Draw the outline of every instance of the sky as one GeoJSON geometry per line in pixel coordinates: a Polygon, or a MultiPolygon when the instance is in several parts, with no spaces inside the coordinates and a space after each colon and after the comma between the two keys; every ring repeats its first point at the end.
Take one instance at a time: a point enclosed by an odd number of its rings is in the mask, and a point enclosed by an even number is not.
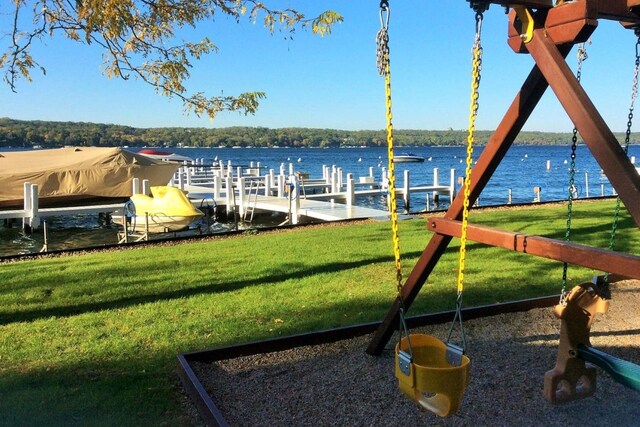
{"type": "MultiPolygon", "coordinates": [[[[350,130],[383,129],[386,125],[384,83],[376,68],[376,34],[380,28],[379,1],[341,0],[312,1],[276,0],[265,2],[270,6],[296,8],[311,17],[327,9],[342,13],[344,22],[335,26],[330,36],[320,37],[308,31],[297,31],[292,40],[284,33],[270,34],[261,24],[243,20],[239,23],[222,17],[200,23],[194,31],[180,34],[195,41],[207,35],[220,49],[197,62],[186,85],[190,92],[201,91],[208,95],[236,95],[243,92],[262,91],[267,93],[255,115],[223,112],[213,120],[184,112],[182,102],[156,94],[153,88],[138,80],[109,79],[102,74],[101,48],[68,41],[60,33],[34,46],[33,53],[39,63],[46,68],[46,76],[34,69],[31,83],[21,79],[14,94],[6,84],[0,83],[0,116],[16,119],[106,123],[142,127],[200,127],[213,128],[240,126],[328,128],[350,130]]],[[[475,28],[474,14],[465,0],[389,0],[391,12],[389,28],[394,128],[399,129],[458,130],[467,129],[471,78],[471,51],[475,28]]],[[[582,67],[582,85],[613,131],[624,131],[630,102],[636,37],[618,23],[601,20],[587,47],[589,57],[582,67]]],[[[484,16],[482,40],[484,50],[477,130],[495,129],[533,65],[530,55],[516,55],[507,45],[507,18],[503,9],[493,4],[484,16]]],[[[531,131],[570,132],[573,125],[549,90],[524,128],[531,131]]],[[[10,23],[8,4],[0,4],[0,28],[6,29],[10,23]]],[[[568,59],[571,69],[576,69],[575,47],[568,59]]],[[[8,41],[7,35],[0,37],[0,47],[5,48],[8,41]]]]}

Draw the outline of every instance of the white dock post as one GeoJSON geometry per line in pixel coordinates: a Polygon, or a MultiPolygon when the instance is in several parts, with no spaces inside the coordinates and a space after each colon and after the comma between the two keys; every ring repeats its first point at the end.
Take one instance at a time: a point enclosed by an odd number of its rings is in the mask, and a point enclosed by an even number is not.
{"type": "Polygon", "coordinates": [[[585,172],[585,197],[588,198],[589,198],[589,183],[588,172],[585,172]]]}
{"type": "Polygon", "coordinates": [[[38,212],[39,208],[38,189],[38,185],[33,183],[30,187],[30,196],[29,194],[30,202],[30,212],[29,225],[31,228],[31,230],[37,229],[40,223],[38,212]]]}
{"type": "Polygon", "coordinates": [[[277,177],[277,197],[281,198],[285,197],[285,190],[284,192],[285,184],[285,175],[280,173],[277,177]]]}
{"type": "Polygon", "coordinates": [[[289,163],[289,175],[294,175],[294,167],[293,163],[289,163]]]}
{"type": "Polygon", "coordinates": [[[409,213],[410,205],[410,171],[408,170],[404,170],[403,194],[404,210],[409,213]]]}
{"type": "Polygon", "coordinates": [[[346,203],[347,207],[352,207],[355,203],[355,187],[354,183],[353,174],[348,172],[347,176],[346,195],[346,203]]]}
{"type": "Polygon", "coordinates": [[[337,192],[341,192],[344,185],[343,178],[343,171],[341,167],[338,167],[337,170],[338,181],[337,192]]]}
{"type": "Polygon", "coordinates": [[[238,181],[243,175],[242,170],[242,166],[241,168],[240,166],[236,168],[236,174],[238,181]]]}
{"type": "Polygon", "coordinates": [[[337,171],[334,170],[331,175],[331,193],[335,193],[339,192],[338,185],[338,180],[337,171]]]}
{"type": "Polygon", "coordinates": [[[192,175],[193,171],[192,168],[186,168],[185,166],[186,183],[187,185],[191,185],[192,181],[192,175]]]}
{"type": "Polygon", "coordinates": [[[244,177],[239,177],[238,180],[238,199],[239,211],[239,215],[244,218],[244,215],[246,207],[246,196],[245,190],[246,178],[244,177]]]}
{"type": "Polygon", "coordinates": [[[146,195],[150,195],[150,181],[147,179],[143,179],[142,184],[142,194],[146,195]]]}
{"type": "Polygon", "coordinates": [[[227,214],[233,212],[235,208],[233,205],[234,201],[234,197],[233,178],[228,176],[225,179],[225,186],[226,192],[225,190],[226,208],[227,214]]]}
{"type": "Polygon", "coordinates": [[[605,195],[605,187],[603,183],[601,185],[601,196],[604,197],[605,195]]]}
{"type": "Polygon", "coordinates": [[[24,215],[22,219],[22,225],[24,231],[29,225],[29,221],[28,219],[31,215],[31,208],[32,204],[31,195],[31,183],[26,181],[23,185],[23,203],[24,215]]]}
{"type": "MultiPolygon", "coordinates": [[[[183,168],[180,168],[178,172],[178,187],[179,189],[184,191],[184,180],[182,171],[181,169],[183,168]]],[[[134,194],[137,194],[135,193],[137,186],[134,182],[134,194]]]]}
{"type": "Polygon", "coordinates": [[[383,191],[389,190],[388,189],[389,184],[387,170],[384,166],[381,170],[381,181],[380,186],[382,190],[383,191]]]}
{"type": "MultiPolygon", "coordinates": [[[[439,169],[434,167],[433,172],[433,186],[438,188],[439,184],[439,169]]],[[[434,192],[433,190],[433,196],[434,202],[439,199],[439,191],[435,190],[434,192]]]]}
{"type": "Polygon", "coordinates": [[[132,195],[139,194],[140,185],[139,187],[139,178],[133,178],[132,181],[132,195]]]}
{"type": "Polygon", "coordinates": [[[285,173],[285,164],[283,163],[280,164],[279,173],[280,175],[284,175],[285,173]]]}
{"type": "Polygon", "coordinates": [[[535,186],[533,189],[533,190],[535,197],[533,201],[534,203],[538,203],[541,202],[541,192],[542,190],[540,186],[535,186]]]}
{"type": "Polygon", "coordinates": [[[275,171],[272,169],[270,169],[268,174],[266,175],[267,179],[267,186],[266,195],[271,195],[271,189],[276,186],[275,185],[275,171]]]}
{"type": "Polygon", "coordinates": [[[217,174],[213,176],[213,195],[214,201],[220,198],[221,192],[222,181],[221,177],[217,174]]]}
{"type": "Polygon", "coordinates": [[[293,198],[291,205],[291,223],[295,225],[299,223],[299,213],[301,205],[300,199],[301,191],[299,187],[299,181],[295,175],[291,174],[289,177],[290,182],[292,185],[290,196],[288,197],[293,198]]]}
{"type": "Polygon", "coordinates": [[[507,204],[512,204],[512,190],[510,187],[508,190],[508,197],[507,204]]]}
{"type": "Polygon", "coordinates": [[[456,195],[456,184],[455,186],[456,178],[455,169],[451,169],[450,172],[450,183],[449,190],[450,204],[454,199],[456,195]]]}
{"type": "Polygon", "coordinates": [[[266,175],[263,177],[264,181],[264,194],[265,196],[269,196],[270,194],[270,176],[268,175],[266,175]]]}
{"type": "Polygon", "coordinates": [[[225,165],[223,160],[220,160],[219,162],[220,176],[224,176],[225,174],[225,165]]]}

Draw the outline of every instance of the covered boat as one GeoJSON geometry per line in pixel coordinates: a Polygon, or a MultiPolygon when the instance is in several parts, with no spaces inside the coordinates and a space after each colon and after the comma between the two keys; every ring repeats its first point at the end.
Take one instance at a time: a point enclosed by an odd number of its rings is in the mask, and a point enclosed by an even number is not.
{"type": "Polygon", "coordinates": [[[128,230],[140,232],[147,230],[152,233],[158,233],[182,230],[199,218],[203,216],[202,212],[193,206],[183,191],[178,188],[169,186],[155,186],[150,188],[151,196],[140,194],[133,195],[130,199],[134,208],[122,215],[113,215],[114,221],[121,224],[126,221],[128,230]]]}
{"type": "Polygon", "coordinates": [[[23,208],[24,183],[38,184],[39,207],[124,201],[132,195],[132,179],[149,180],[150,185],[167,185],[180,164],[156,160],[118,148],[82,147],[28,151],[16,151],[0,152],[0,208],[23,208]]]}

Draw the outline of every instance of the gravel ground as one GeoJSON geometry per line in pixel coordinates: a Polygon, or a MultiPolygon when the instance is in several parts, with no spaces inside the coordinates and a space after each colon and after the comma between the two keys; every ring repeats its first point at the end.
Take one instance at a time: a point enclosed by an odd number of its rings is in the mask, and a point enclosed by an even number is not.
{"type": "MultiPolygon", "coordinates": [[[[467,353],[471,360],[471,382],[465,393],[461,409],[449,418],[440,418],[431,413],[423,411],[398,391],[391,345],[395,345],[396,336],[382,357],[372,357],[364,352],[371,336],[324,345],[303,347],[281,352],[227,360],[211,364],[194,364],[194,370],[231,426],[237,426],[386,426],[409,425],[462,426],[470,425],[511,426],[515,425],[542,426],[578,425],[583,426],[640,426],[640,394],[613,382],[607,374],[599,370],[597,391],[591,398],[556,406],[550,404],[542,398],[543,374],[555,365],[559,323],[550,309],[536,309],[525,313],[508,314],[466,321],[464,325],[467,336],[467,353]]],[[[640,363],[640,318],[637,314],[640,306],[640,281],[625,281],[612,286],[613,298],[609,313],[596,319],[591,335],[594,346],[624,359],[640,363]]],[[[412,331],[445,337],[449,325],[437,325],[412,331]]]]}

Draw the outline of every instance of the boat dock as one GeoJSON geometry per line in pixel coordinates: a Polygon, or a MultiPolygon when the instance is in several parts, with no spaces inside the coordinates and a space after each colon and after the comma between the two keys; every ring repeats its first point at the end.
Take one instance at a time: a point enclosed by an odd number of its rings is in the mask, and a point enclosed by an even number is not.
{"type": "MultiPolygon", "coordinates": [[[[254,213],[279,212],[287,214],[289,223],[297,224],[307,218],[323,221],[333,221],[363,218],[385,218],[389,216],[388,210],[366,207],[356,201],[365,197],[386,197],[388,193],[388,182],[386,169],[382,168],[381,176],[376,179],[373,167],[369,168],[369,175],[356,178],[336,166],[323,166],[323,177],[311,178],[306,173],[294,170],[293,164],[281,164],[278,170],[267,170],[258,163],[242,166],[235,166],[230,162],[219,162],[207,167],[201,160],[194,164],[181,166],[169,184],[186,191],[189,198],[196,207],[211,206],[225,210],[227,214],[238,214],[247,223],[253,219],[254,213]]],[[[23,228],[28,231],[37,229],[43,219],[53,216],[69,216],[87,214],[111,214],[122,209],[123,203],[49,208],[39,208],[38,195],[38,186],[27,182],[24,186],[24,208],[0,211],[0,220],[21,220],[23,228]]],[[[428,204],[430,196],[434,201],[442,195],[452,200],[455,195],[455,171],[451,170],[449,185],[440,185],[438,168],[433,170],[433,185],[411,187],[409,171],[404,170],[402,186],[396,189],[397,198],[402,201],[406,213],[409,209],[412,193],[426,193],[428,204]]],[[[132,194],[140,193],[149,194],[149,183],[133,178],[132,183],[132,194]]]]}
{"type": "MultiPolygon", "coordinates": [[[[202,165],[184,166],[177,172],[172,184],[187,192],[189,197],[195,205],[212,204],[219,208],[226,207],[226,213],[237,212],[243,219],[252,218],[255,212],[282,212],[288,214],[290,223],[296,224],[304,217],[327,221],[361,218],[385,218],[389,216],[388,210],[375,209],[364,207],[357,203],[357,198],[376,196],[385,198],[388,194],[387,170],[383,167],[380,179],[376,180],[373,168],[369,168],[369,175],[356,178],[350,172],[345,175],[340,167],[323,165],[323,176],[319,178],[310,178],[306,173],[294,171],[293,164],[281,164],[278,173],[273,168],[262,175],[263,169],[259,163],[243,167],[235,167],[230,163],[221,163],[208,168],[202,165]]],[[[396,195],[403,203],[405,213],[410,209],[411,194],[426,193],[427,200],[430,196],[436,201],[442,194],[452,200],[455,196],[455,170],[451,169],[449,184],[445,185],[440,184],[438,168],[433,171],[433,185],[410,186],[410,174],[408,170],[403,171],[403,186],[396,189],[396,195]]]]}
{"type": "MultiPolygon", "coordinates": [[[[33,230],[38,228],[42,220],[48,217],[57,216],[67,216],[87,214],[110,214],[115,211],[122,208],[123,203],[111,204],[98,204],[82,206],[53,207],[47,208],[39,208],[38,189],[38,185],[26,182],[24,185],[24,204],[22,209],[0,210],[0,220],[22,220],[22,227],[26,230],[33,230]]],[[[139,180],[135,180],[134,184],[137,184],[139,180]]]]}

